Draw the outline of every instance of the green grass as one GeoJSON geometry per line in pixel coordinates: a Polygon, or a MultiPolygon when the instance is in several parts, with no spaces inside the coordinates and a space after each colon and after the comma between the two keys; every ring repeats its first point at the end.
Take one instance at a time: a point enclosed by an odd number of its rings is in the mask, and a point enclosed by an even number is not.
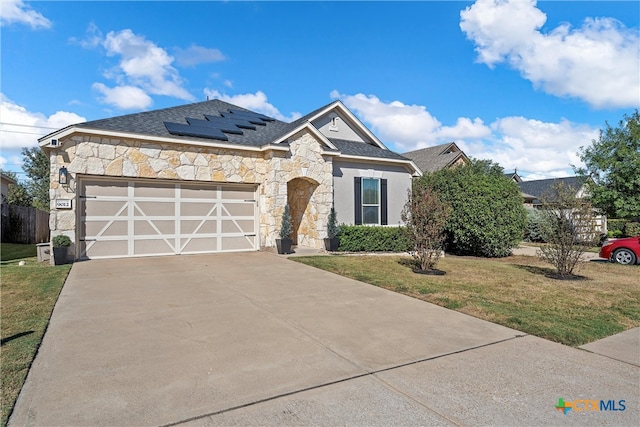
{"type": "Polygon", "coordinates": [[[22,244],[6,243],[2,243],[0,249],[0,261],[6,261],[17,260],[30,257],[36,257],[36,244],[22,244]]]}
{"type": "Polygon", "coordinates": [[[440,261],[437,268],[447,272],[445,276],[429,276],[413,273],[405,258],[385,256],[323,256],[290,258],[297,261],[407,295],[544,338],[572,346],[582,345],[640,325],[640,267],[598,262],[583,263],[578,273],[587,278],[582,280],[557,280],[546,276],[554,272],[551,266],[534,257],[516,256],[499,259],[448,256],[440,261]]]}
{"type": "Polygon", "coordinates": [[[3,263],[0,267],[1,282],[0,289],[2,297],[0,305],[2,315],[1,332],[2,339],[0,361],[0,377],[2,381],[1,415],[0,420],[1,425],[6,425],[10,413],[21,389],[30,366],[40,344],[54,306],[71,265],[51,266],[47,263],[38,263],[34,256],[23,257],[24,253],[29,254],[30,250],[23,246],[33,246],[35,252],[35,245],[18,245],[2,243],[1,248],[3,260],[12,260],[3,263]],[[19,266],[18,263],[21,258],[26,262],[25,266],[19,266]]]}

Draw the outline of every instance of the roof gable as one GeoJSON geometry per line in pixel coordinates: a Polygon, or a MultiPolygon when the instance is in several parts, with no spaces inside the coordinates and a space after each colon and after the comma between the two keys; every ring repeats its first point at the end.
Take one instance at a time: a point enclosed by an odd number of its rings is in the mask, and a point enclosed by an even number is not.
{"type": "Polygon", "coordinates": [[[413,160],[424,173],[432,173],[448,167],[454,164],[460,159],[465,162],[470,161],[465,153],[453,142],[425,148],[404,153],[403,156],[413,160]]]}

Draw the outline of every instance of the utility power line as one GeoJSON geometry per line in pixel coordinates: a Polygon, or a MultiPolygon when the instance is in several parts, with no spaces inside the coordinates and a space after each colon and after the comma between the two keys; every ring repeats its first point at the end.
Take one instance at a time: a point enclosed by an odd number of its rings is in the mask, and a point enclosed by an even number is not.
{"type": "Polygon", "coordinates": [[[16,126],[23,127],[36,128],[54,130],[60,129],[58,128],[44,126],[32,125],[13,123],[5,122],[0,122],[0,125],[16,126]]]}

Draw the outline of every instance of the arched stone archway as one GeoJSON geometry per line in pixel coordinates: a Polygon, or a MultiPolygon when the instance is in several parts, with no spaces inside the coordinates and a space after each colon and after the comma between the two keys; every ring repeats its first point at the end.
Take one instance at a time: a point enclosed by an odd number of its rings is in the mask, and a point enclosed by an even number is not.
{"type": "Polygon", "coordinates": [[[315,247],[315,242],[319,237],[316,227],[318,216],[318,210],[314,202],[314,193],[319,184],[318,182],[310,178],[301,177],[293,179],[287,183],[287,202],[289,205],[292,218],[292,233],[291,237],[294,245],[315,247]]]}

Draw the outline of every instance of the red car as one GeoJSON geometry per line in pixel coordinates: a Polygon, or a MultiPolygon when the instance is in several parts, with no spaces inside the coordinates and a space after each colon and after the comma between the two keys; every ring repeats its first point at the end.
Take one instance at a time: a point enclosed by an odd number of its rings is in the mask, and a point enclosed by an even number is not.
{"type": "Polygon", "coordinates": [[[605,241],[599,252],[599,257],[608,259],[612,262],[615,262],[626,265],[633,265],[640,261],[640,236],[634,236],[636,237],[631,237],[605,241]]]}

